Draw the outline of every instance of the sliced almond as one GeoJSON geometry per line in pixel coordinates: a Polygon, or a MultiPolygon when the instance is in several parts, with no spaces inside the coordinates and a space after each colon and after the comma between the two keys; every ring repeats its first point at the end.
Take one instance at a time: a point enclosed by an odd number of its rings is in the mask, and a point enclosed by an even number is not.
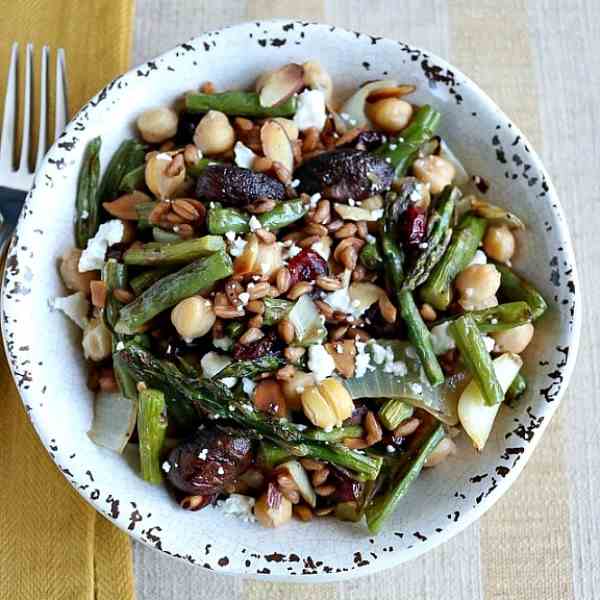
{"type": "Polygon", "coordinates": [[[348,293],[351,299],[353,310],[360,314],[366,310],[372,305],[378,301],[381,297],[386,295],[383,289],[370,282],[353,282],[348,289],[348,293]]]}
{"type": "Polygon", "coordinates": [[[279,123],[274,120],[269,120],[262,126],[260,134],[264,155],[274,162],[278,162],[284,166],[290,173],[293,171],[294,161],[293,147],[285,130],[279,123]]]}
{"type": "Polygon", "coordinates": [[[386,87],[373,91],[368,97],[368,101],[373,102],[383,99],[393,97],[401,97],[412,93],[416,90],[416,86],[408,84],[402,84],[402,85],[386,87]]]}
{"type": "Polygon", "coordinates": [[[144,202],[150,202],[151,198],[142,192],[136,190],[129,194],[124,195],[112,201],[103,203],[103,208],[111,215],[117,218],[125,220],[137,220],[138,216],[136,210],[137,205],[144,202]]]}
{"type": "Polygon", "coordinates": [[[344,377],[349,378],[353,376],[355,368],[355,359],[356,351],[354,342],[351,339],[324,344],[327,351],[332,357],[335,363],[336,370],[344,377]]]}
{"type": "Polygon", "coordinates": [[[369,210],[361,207],[351,206],[345,204],[335,203],[334,205],[334,209],[343,220],[350,221],[376,221],[382,217],[382,209],[369,210]]]}
{"type": "Polygon", "coordinates": [[[261,106],[266,107],[272,107],[286,100],[301,89],[304,85],[304,70],[302,66],[294,63],[290,63],[260,78],[257,83],[257,89],[261,106]]]}
{"type": "Polygon", "coordinates": [[[281,117],[277,117],[272,120],[276,122],[283,127],[289,139],[292,143],[298,139],[299,135],[299,131],[297,126],[293,120],[288,119],[281,117]]]}
{"type": "Polygon", "coordinates": [[[245,274],[253,272],[259,252],[259,242],[256,235],[251,235],[248,239],[242,254],[235,259],[234,264],[234,272],[237,274],[245,274]]]}

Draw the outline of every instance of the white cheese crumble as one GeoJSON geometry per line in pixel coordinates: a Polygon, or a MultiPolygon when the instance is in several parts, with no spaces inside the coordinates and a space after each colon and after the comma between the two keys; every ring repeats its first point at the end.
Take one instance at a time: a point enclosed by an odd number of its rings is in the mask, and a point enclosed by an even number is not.
{"type": "Polygon", "coordinates": [[[249,302],[250,298],[250,294],[247,292],[243,292],[238,295],[238,298],[242,304],[242,305],[246,305],[249,302]]]}
{"type": "Polygon", "coordinates": [[[298,246],[293,243],[291,243],[286,249],[284,246],[284,250],[283,255],[284,260],[288,260],[294,257],[300,253],[301,251],[302,253],[302,248],[298,246]]]}
{"type": "Polygon", "coordinates": [[[219,466],[217,470],[217,474],[222,475],[224,475],[224,470],[222,466],[219,466]]]}
{"type": "Polygon", "coordinates": [[[487,264],[487,258],[486,254],[482,251],[481,250],[477,250],[471,262],[470,262],[468,266],[476,265],[480,265],[487,264]]]}
{"type": "Polygon", "coordinates": [[[291,187],[293,188],[297,188],[300,184],[300,180],[298,179],[294,179],[291,183],[291,187]]]}
{"type": "Polygon", "coordinates": [[[495,346],[495,341],[492,337],[485,335],[482,338],[484,342],[486,349],[488,353],[492,352],[495,346]]]}
{"type": "Polygon", "coordinates": [[[321,198],[321,194],[317,192],[317,193],[312,194],[310,197],[310,207],[314,209],[317,205],[319,201],[321,198]]]}
{"type": "Polygon", "coordinates": [[[232,242],[234,241],[236,237],[236,233],[233,231],[228,231],[225,233],[225,237],[228,241],[232,242]]]}
{"type": "Polygon", "coordinates": [[[124,233],[124,223],[118,219],[114,219],[101,224],[95,236],[89,240],[86,247],[81,254],[78,266],[79,272],[84,272],[102,269],[105,263],[105,258],[108,247],[122,241],[124,233]]]}
{"type": "Polygon", "coordinates": [[[449,321],[448,321],[435,326],[431,330],[431,336],[434,352],[437,355],[443,354],[448,351],[455,348],[456,346],[454,339],[449,335],[448,331],[449,321]]]}
{"type": "Polygon", "coordinates": [[[172,156],[167,153],[160,153],[155,156],[155,158],[158,160],[169,161],[169,163],[172,159],[172,156]]]}
{"type": "Polygon", "coordinates": [[[233,237],[229,244],[229,254],[234,257],[240,256],[244,251],[247,242],[242,238],[233,237]]]}
{"type": "Polygon", "coordinates": [[[234,147],[235,164],[242,168],[251,169],[254,161],[257,156],[254,152],[241,141],[237,141],[234,147]]]}
{"type": "Polygon", "coordinates": [[[383,369],[385,373],[389,373],[395,376],[401,377],[407,375],[407,369],[406,364],[402,361],[393,361],[391,362],[386,362],[383,369]]]}
{"type": "Polygon", "coordinates": [[[119,341],[116,345],[116,347],[115,347],[117,351],[121,351],[125,348],[125,344],[121,341],[119,341]]]}
{"type": "MultiPolygon", "coordinates": [[[[231,358],[211,351],[203,356],[200,362],[202,373],[204,377],[211,378],[218,373],[232,362],[231,358]]],[[[230,388],[235,386],[238,378],[230,377],[220,380],[223,384],[230,388]]]]}
{"type": "Polygon", "coordinates": [[[308,352],[308,367],[315,377],[317,382],[321,381],[331,375],[335,368],[335,361],[322,344],[316,344],[309,347],[308,352]]]}
{"type": "Polygon", "coordinates": [[[257,217],[254,214],[249,220],[249,226],[250,230],[254,232],[255,231],[262,228],[262,226],[260,222],[257,217]]]}
{"type": "Polygon", "coordinates": [[[354,377],[359,378],[363,377],[367,371],[372,371],[376,368],[371,363],[371,355],[366,349],[367,344],[356,340],[355,343],[356,350],[355,359],[355,370],[354,377]]]}
{"type": "Polygon", "coordinates": [[[243,378],[242,379],[242,389],[245,394],[251,398],[253,394],[256,386],[255,382],[252,379],[245,377],[243,378]]]}
{"type": "Polygon", "coordinates": [[[396,448],[392,445],[386,445],[386,452],[390,453],[394,453],[396,450],[396,448]]]}
{"type": "Polygon", "coordinates": [[[370,234],[367,234],[366,238],[366,242],[370,244],[374,243],[376,241],[376,237],[370,234]]]}
{"type": "Polygon", "coordinates": [[[228,351],[233,345],[233,339],[227,336],[223,336],[225,337],[217,338],[213,339],[213,346],[219,349],[224,351],[228,351]]]}
{"type": "Polygon", "coordinates": [[[326,117],[326,107],[325,96],[323,92],[319,90],[306,90],[297,96],[297,106],[294,118],[294,122],[299,130],[303,131],[309,128],[314,127],[321,131],[325,125],[326,117]]]}
{"type": "Polygon", "coordinates": [[[203,448],[198,454],[198,459],[205,461],[207,458],[208,454],[208,450],[207,448],[203,448]]]}
{"type": "Polygon", "coordinates": [[[220,508],[225,515],[238,518],[245,522],[251,523],[256,521],[253,511],[255,503],[255,499],[249,496],[238,494],[230,494],[229,497],[224,500],[219,500],[216,507],[220,508]]]}
{"type": "Polygon", "coordinates": [[[421,384],[417,383],[411,383],[410,386],[412,392],[418,395],[422,394],[423,389],[421,384]]]}
{"type": "Polygon", "coordinates": [[[311,249],[321,256],[324,260],[328,260],[330,256],[331,250],[330,246],[324,243],[323,240],[319,240],[311,245],[311,249]]]}
{"type": "Polygon", "coordinates": [[[168,461],[164,461],[162,465],[162,469],[165,473],[169,473],[171,469],[171,465],[168,461]]]}
{"type": "Polygon", "coordinates": [[[49,299],[49,308],[61,311],[83,330],[87,326],[88,320],[87,316],[90,308],[90,304],[83,293],[84,292],[77,292],[77,293],[64,297],[57,297],[49,299]]]}

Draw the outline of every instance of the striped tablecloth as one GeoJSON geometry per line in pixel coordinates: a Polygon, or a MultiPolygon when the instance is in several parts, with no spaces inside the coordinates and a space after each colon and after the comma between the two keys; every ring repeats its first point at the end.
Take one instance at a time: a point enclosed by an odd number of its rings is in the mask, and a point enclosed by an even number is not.
{"type": "MultiPolygon", "coordinates": [[[[573,234],[581,280],[591,299],[593,288],[600,290],[599,180],[600,142],[596,130],[600,125],[600,0],[218,0],[181,0],[177,1],[137,0],[133,64],[137,64],[201,32],[246,20],[285,17],[317,21],[414,43],[447,58],[474,79],[518,123],[538,149],[558,189],[573,234]]],[[[199,570],[161,555],[138,544],[134,548],[136,583],[139,600],[198,598],[209,600],[256,599],[384,600],[394,598],[472,600],[513,600],[596,599],[600,597],[600,394],[599,348],[594,333],[600,330],[600,303],[587,301],[579,363],[569,391],[548,432],[516,485],[477,523],[445,545],[412,562],[382,574],[337,584],[315,585],[285,585],[222,577],[199,570]]]]}

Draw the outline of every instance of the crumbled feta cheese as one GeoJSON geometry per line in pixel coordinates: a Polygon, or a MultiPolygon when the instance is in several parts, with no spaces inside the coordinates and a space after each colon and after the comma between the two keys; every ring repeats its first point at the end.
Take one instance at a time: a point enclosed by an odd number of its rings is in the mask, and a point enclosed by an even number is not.
{"type": "Polygon", "coordinates": [[[255,382],[252,379],[245,377],[243,378],[242,379],[242,389],[245,394],[251,398],[253,394],[256,386],[255,382]]]}
{"type": "Polygon", "coordinates": [[[371,217],[372,218],[368,220],[376,220],[380,219],[383,215],[384,213],[383,209],[375,209],[370,211],[371,217]]]}
{"type": "Polygon", "coordinates": [[[296,424],[296,429],[299,431],[303,431],[307,429],[308,427],[307,425],[303,424],[296,424]]]}
{"type": "Polygon", "coordinates": [[[247,241],[242,238],[234,238],[229,245],[229,254],[234,257],[240,256],[244,251],[247,241]]]}
{"type": "MultiPolygon", "coordinates": [[[[203,377],[211,378],[232,362],[230,357],[211,351],[205,354],[200,361],[203,377]]],[[[238,378],[230,377],[221,380],[222,383],[228,387],[232,387],[236,385],[238,378]]]]}
{"type": "Polygon", "coordinates": [[[374,243],[376,241],[376,237],[370,234],[367,234],[366,238],[366,242],[370,244],[374,243]]]}
{"type": "Polygon", "coordinates": [[[220,508],[225,515],[235,517],[241,519],[242,521],[251,523],[256,521],[253,511],[255,503],[255,499],[249,496],[238,494],[230,494],[229,497],[224,500],[219,500],[216,507],[220,508]]]}
{"type": "Polygon", "coordinates": [[[414,393],[418,395],[422,394],[423,389],[421,384],[417,383],[412,383],[411,382],[410,387],[413,392],[414,393]]]}
{"type": "MultiPolygon", "coordinates": [[[[381,365],[385,361],[386,355],[388,348],[381,345],[374,341],[370,341],[368,345],[372,355],[372,358],[376,365],[381,365]]],[[[393,352],[392,354],[392,361],[393,359],[393,352]]]]}
{"type": "Polygon", "coordinates": [[[367,344],[357,340],[355,343],[356,350],[355,359],[355,370],[354,377],[357,378],[363,377],[367,371],[371,371],[376,368],[370,364],[371,358],[370,353],[366,352],[366,348],[367,344]]]}
{"type": "Polygon", "coordinates": [[[84,272],[102,269],[105,263],[105,258],[108,247],[122,241],[124,233],[124,223],[118,219],[114,219],[101,224],[95,236],[88,241],[86,247],[81,254],[78,266],[79,272],[84,272]]]}
{"type": "Polygon", "coordinates": [[[321,256],[324,260],[328,260],[330,256],[331,251],[331,247],[323,242],[322,239],[311,245],[311,249],[321,256]]]}
{"type": "Polygon", "coordinates": [[[456,347],[454,339],[449,335],[448,331],[449,321],[445,322],[435,326],[431,329],[431,336],[434,353],[437,355],[443,354],[448,351],[456,347]]]}
{"type": "Polygon", "coordinates": [[[89,218],[89,213],[87,210],[83,210],[80,215],[81,219],[86,220],[89,218]]]}
{"type": "Polygon", "coordinates": [[[392,445],[386,445],[386,452],[390,453],[394,453],[396,450],[396,448],[392,445]]]}
{"type": "Polygon", "coordinates": [[[171,469],[171,465],[168,461],[164,461],[162,465],[162,469],[165,473],[169,473],[171,469]]]}
{"type": "Polygon", "coordinates": [[[219,349],[224,351],[228,351],[233,345],[233,339],[227,336],[223,336],[225,337],[217,338],[213,339],[213,346],[219,349]]]}
{"type": "Polygon", "coordinates": [[[356,203],[354,199],[352,198],[348,198],[347,202],[349,206],[353,207],[356,206],[356,203]]]}
{"type": "Polygon", "coordinates": [[[324,93],[320,90],[307,90],[298,95],[297,100],[297,106],[294,118],[294,122],[300,131],[314,127],[321,131],[325,125],[326,117],[326,105],[324,93]]]}
{"type": "Polygon", "coordinates": [[[332,374],[335,368],[335,363],[333,358],[327,351],[323,345],[319,344],[315,344],[310,346],[308,350],[308,367],[315,377],[316,381],[318,382],[326,378],[332,374]]]}
{"type": "Polygon", "coordinates": [[[217,470],[217,474],[222,475],[224,475],[224,470],[222,466],[219,466],[217,470]]]}
{"type": "Polygon", "coordinates": [[[417,246],[421,249],[425,249],[428,248],[428,242],[422,242],[417,246]]]}
{"type": "Polygon", "coordinates": [[[207,458],[208,454],[208,450],[207,448],[203,448],[199,453],[197,456],[198,456],[198,459],[205,461],[207,458]]]}
{"type": "Polygon", "coordinates": [[[299,254],[302,250],[302,248],[298,246],[293,243],[291,243],[288,247],[284,249],[283,258],[286,260],[288,260],[299,254]]]}
{"type": "Polygon", "coordinates": [[[389,373],[395,376],[401,377],[407,374],[407,369],[406,364],[402,361],[394,361],[392,362],[386,362],[383,369],[385,373],[389,373]]]}
{"type": "Polygon", "coordinates": [[[329,425],[331,426],[324,427],[323,430],[325,433],[329,433],[333,431],[333,426],[329,425]]]}
{"type": "Polygon", "coordinates": [[[487,264],[487,258],[486,254],[482,251],[481,250],[477,250],[473,258],[469,264],[468,266],[476,265],[480,265],[487,264]]]}
{"type": "Polygon", "coordinates": [[[311,208],[315,208],[321,198],[321,194],[317,192],[317,193],[312,194],[310,197],[310,206],[311,208]]]}
{"type": "Polygon", "coordinates": [[[494,317],[490,320],[490,322],[493,326],[494,325],[498,324],[498,319],[494,317]]]}
{"type": "Polygon", "coordinates": [[[90,308],[90,304],[83,293],[84,292],[77,292],[77,293],[64,297],[57,297],[49,299],[49,308],[61,311],[83,330],[89,321],[87,317],[90,308]]]}
{"type": "Polygon", "coordinates": [[[298,179],[294,179],[291,183],[291,187],[293,188],[297,188],[300,184],[300,180],[298,179]]]}
{"type": "Polygon", "coordinates": [[[397,149],[397,144],[394,143],[389,145],[389,149],[392,150],[392,151],[397,149]]]}
{"type": "Polygon", "coordinates": [[[232,242],[234,241],[236,237],[236,233],[233,231],[229,231],[225,233],[225,237],[228,241],[232,242]]]}
{"type": "Polygon", "coordinates": [[[245,305],[249,302],[250,298],[250,294],[247,292],[243,292],[238,295],[239,300],[243,304],[241,305],[245,305]]]}
{"type": "Polygon", "coordinates": [[[262,228],[262,226],[260,222],[257,217],[254,215],[250,218],[249,222],[249,226],[250,230],[254,232],[255,231],[262,228]]]}
{"type": "Polygon", "coordinates": [[[116,345],[116,350],[119,351],[123,350],[125,348],[125,344],[121,341],[119,341],[116,345]]]}
{"type": "Polygon", "coordinates": [[[234,147],[234,156],[236,165],[242,168],[251,169],[254,161],[257,156],[254,152],[241,141],[237,141],[234,147]]]}
{"type": "Polygon", "coordinates": [[[344,352],[344,348],[342,344],[337,344],[335,348],[337,354],[343,354],[344,352]]]}
{"type": "Polygon", "coordinates": [[[172,159],[172,156],[167,153],[163,153],[156,154],[155,158],[158,160],[169,161],[169,163],[172,159]]]}
{"type": "Polygon", "coordinates": [[[495,345],[495,341],[492,337],[485,335],[482,338],[484,342],[487,351],[489,354],[493,350],[495,345]]]}

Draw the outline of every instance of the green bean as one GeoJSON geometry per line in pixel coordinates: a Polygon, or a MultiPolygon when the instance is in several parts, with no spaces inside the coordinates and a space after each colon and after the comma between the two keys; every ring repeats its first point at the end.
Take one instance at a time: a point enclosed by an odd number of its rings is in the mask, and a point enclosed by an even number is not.
{"type": "Polygon", "coordinates": [[[139,450],[142,479],[154,484],[160,484],[162,480],[161,463],[161,453],[166,435],[167,423],[166,405],[164,394],[157,390],[146,389],[139,392],[137,426],[139,441],[139,450]]]}
{"type": "Polygon", "coordinates": [[[388,430],[392,431],[398,427],[401,422],[411,417],[414,413],[414,409],[412,406],[401,399],[395,398],[388,398],[378,412],[378,416],[381,423],[388,430]]]}
{"type": "Polygon", "coordinates": [[[510,404],[515,402],[526,390],[527,386],[527,382],[524,376],[520,372],[513,380],[507,391],[506,396],[506,401],[510,404]]]}
{"type": "Polygon", "coordinates": [[[125,193],[130,193],[136,190],[144,189],[145,185],[145,164],[140,164],[139,166],[135,167],[125,174],[121,180],[119,186],[119,191],[125,193]]]}
{"type": "Polygon", "coordinates": [[[98,204],[114,199],[119,195],[123,178],[134,169],[144,164],[147,147],[136,140],[130,139],[122,142],[119,147],[113,155],[103,176],[98,192],[98,204]]]}
{"type": "Polygon", "coordinates": [[[230,321],[225,328],[225,332],[228,337],[235,340],[241,336],[245,329],[245,325],[238,321],[230,321]]]}
{"type": "Polygon", "coordinates": [[[263,315],[263,325],[270,326],[276,324],[284,318],[294,305],[294,301],[284,300],[286,299],[265,297],[263,300],[265,308],[263,315]]]}
{"type": "Polygon", "coordinates": [[[152,227],[152,235],[155,242],[162,243],[176,243],[182,241],[181,237],[176,233],[169,231],[163,229],[159,227],[152,227]]]}
{"type": "Polygon", "coordinates": [[[96,137],[89,142],[84,152],[83,160],[79,175],[77,187],[76,204],[75,239],[78,248],[85,249],[88,241],[96,235],[100,222],[100,205],[97,192],[100,170],[100,161],[99,157],[101,146],[101,137],[96,137]]]}
{"type": "Polygon", "coordinates": [[[170,273],[172,269],[166,268],[158,268],[156,269],[148,270],[132,278],[129,283],[131,288],[134,292],[138,296],[145,290],[157,281],[170,273]]]}
{"type": "Polygon", "coordinates": [[[296,112],[296,97],[292,96],[288,99],[272,107],[263,107],[260,103],[259,94],[252,92],[232,91],[212,94],[190,93],[186,96],[185,101],[187,110],[194,113],[203,113],[213,109],[231,116],[241,116],[257,118],[276,117],[290,117],[296,112]]]}
{"type": "Polygon", "coordinates": [[[494,366],[476,322],[469,314],[465,314],[451,323],[449,327],[449,331],[454,340],[463,360],[479,386],[486,404],[491,406],[501,403],[504,399],[504,393],[495,373],[494,366]]]}
{"type": "Polygon", "coordinates": [[[490,308],[468,312],[473,319],[482,333],[487,333],[508,330],[532,321],[533,315],[531,308],[525,301],[518,301],[498,305],[490,308]]]}
{"type": "Polygon", "coordinates": [[[500,295],[504,298],[511,301],[525,301],[529,306],[532,313],[532,318],[534,321],[541,317],[547,309],[547,303],[539,292],[529,283],[517,275],[510,269],[504,265],[498,263],[494,263],[501,275],[500,295]]]}
{"type": "Polygon", "coordinates": [[[363,427],[359,425],[346,425],[348,426],[338,427],[330,431],[326,431],[322,429],[310,429],[305,431],[304,434],[308,439],[324,442],[337,442],[345,440],[343,439],[361,438],[364,433],[363,427]]]}
{"type": "Polygon", "coordinates": [[[359,256],[360,261],[368,270],[379,271],[383,268],[383,258],[379,249],[377,242],[370,242],[365,244],[361,250],[359,256]]]}
{"type": "Polygon", "coordinates": [[[224,250],[224,243],[222,237],[218,236],[208,235],[203,237],[170,243],[148,243],[141,247],[131,248],[124,253],[123,260],[127,265],[146,266],[175,266],[189,263],[199,258],[224,250]]]}

